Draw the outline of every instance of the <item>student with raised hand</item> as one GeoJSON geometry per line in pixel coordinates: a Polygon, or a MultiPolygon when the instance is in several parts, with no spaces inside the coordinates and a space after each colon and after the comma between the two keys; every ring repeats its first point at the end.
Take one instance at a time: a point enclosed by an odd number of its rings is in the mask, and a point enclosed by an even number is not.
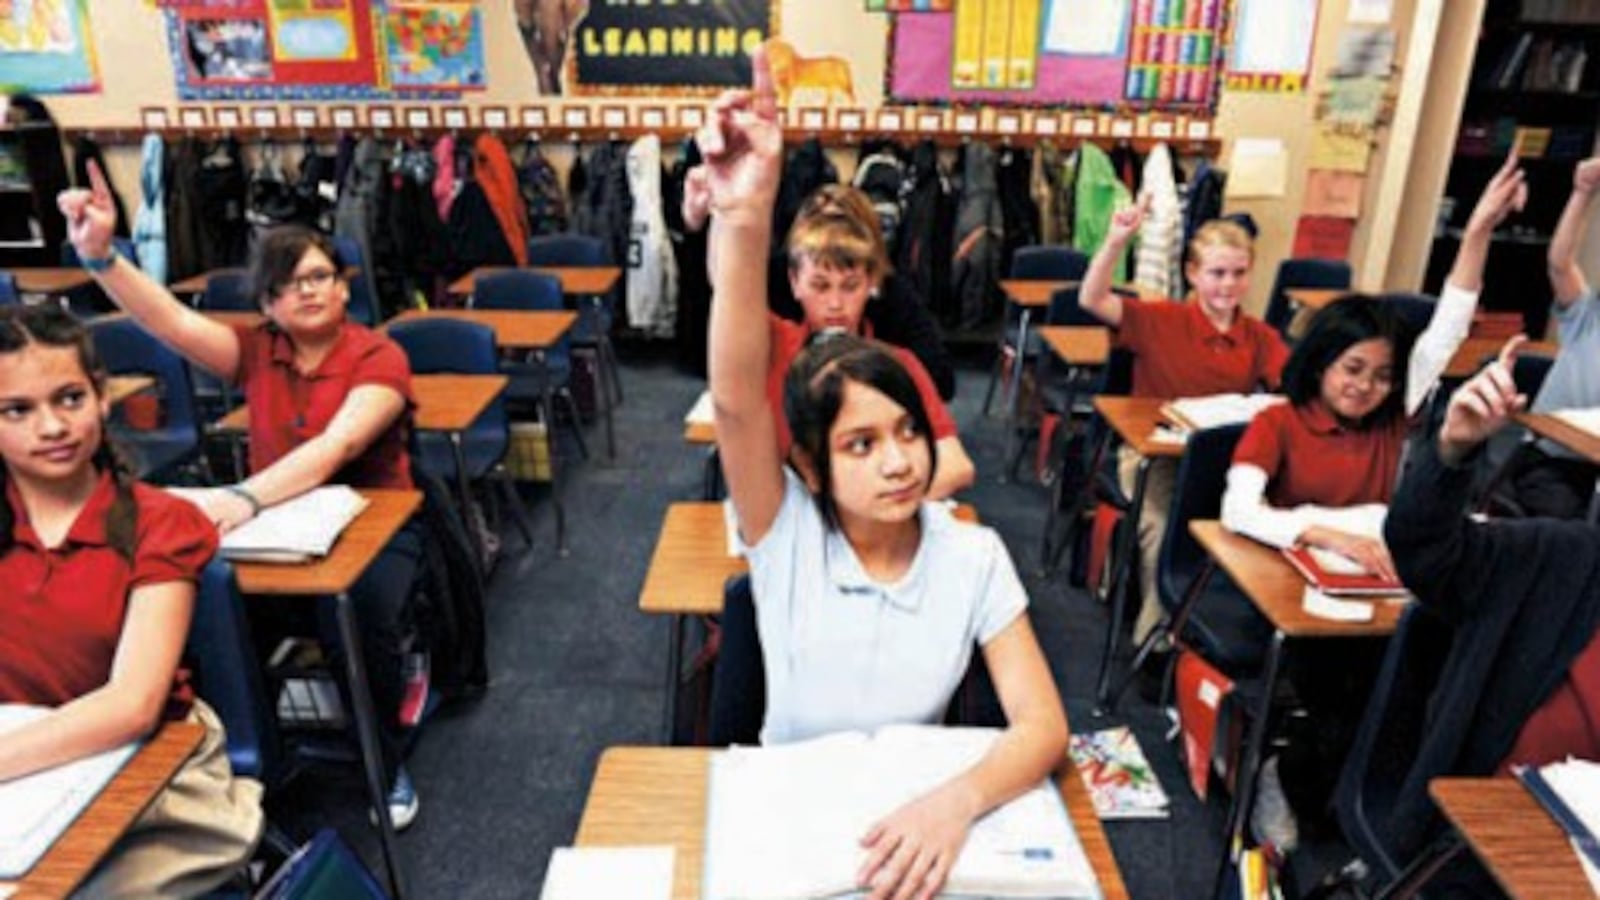
{"type": "MultiPolygon", "coordinates": [[[[1532,406],[1535,413],[1600,405],[1600,299],[1577,263],[1578,253],[1587,232],[1596,193],[1600,191],[1600,156],[1579,161],[1574,171],[1572,189],[1549,245],[1547,267],[1553,291],[1552,315],[1556,323],[1560,350],[1532,406]]],[[[1522,444],[1508,464],[1507,486],[1501,490],[1527,515],[1560,518],[1582,518],[1586,513],[1600,469],[1557,442],[1541,439],[1522,444]]]]}
{"type": "MultiPolygon", "coordinates": [[[[1253,240],[1243,227],[1231,221],[1215,220],[1203,224],[1191,239],[1186,274],[1193,291],[1183,302],[1143,302],[1125,299],[1112,290],[1112,278],[1121,257],[1147,215],[1151,200],[1146,194],[1137,204],[1114,213],[1106,239],[1092,258],[1081,287],[1080,305],[1115,330],[1115,344],[1134,353],[1132,395],[1170,399],[1226,393],[1251,393],[1262,387],[1277,389],[1288,350],[1277,331],[1240,310],[1239,305],[1248,293],[1253,259],[1253,240]]],[[[1148,470],[1138,530],[1141,601],[1132,636],[1140,643],[1161,619],[1156,572],[1160,544],[1166,525],[1177,467],[1174,460],[1154,460],[1148,470]]],[[[1124,489],[1131,496],[1140,458],[1129,446],[1119,450],[1119,476],[1124,489]]]]}
{"type": "Polygon", "coordinates": [[[66,311],[48,305],[0,307],[0,585],[4,585],[5,611],[0,617],[0,703],[50,706],[48,714],[0,733],[0,783],[100,753],[151,735],[165,721],[187,721],[202,726],[206,734],[167,787],[125,834],[75,897],[196,896],[223,884],[248,861],[261,831],[260,784],[232,776],[221,722],[178,675],[201,572],[217,548],[217,532],[194,505],[138,483],[119,467],[107,442],[104,379],[84,327],[66,311]]]}
{"type": "MultiPolygon", "coordinates": [[[[195,311],[118,254],[111,242],[116,214],[102,173],[90,164],[91,189],[63,191],[58,200],[79,257],[111,299],[154,336],[203,369],[241,388],[250,409],[250,476],[243,482],[206,491],[199,505],[222,532],[242,525],[262,509],[331,482],[359,488],[412,489],[408,440],[413,402],[407,358],[395,342],[345,318],[350,289],[331,241],[319,233],[296,225],[275,229],[262,236],[252,254],[249,278],[266,321],[257,327],[223,325],[195,311]]],[[[408,724],[413,724],[426,685],[407,685],[402,674],[411,624],[406,615],[422,553],[421,524],[415,519],[397,533],[352,588],[374,703],[380,712],[382,749],[390,788],[390,809],[397,828],[407,827],[419,809],[415,789],[401,764],[398,739],[404,695],[408,724]]]]}
{"type": "Polygon", "coordinates": [[[944,507],[926,502],[938,452],[916,384],[897,357],[874,342],[847,335],[821,336],[798,354],[784,382],[784,413],[795,436],[794,473],[785,468],[774,409],[764,388],[773,348],[767,323],[765,264],[783,145],[764,48],[753,53],[754,90],[729,92],[718,100],[698,140],[705,157],[703,181],[713,212],[709,249],[714,298],[711,315],[709,372],[718,442],[742,541],[747,546],[760,641],[767,664],[767,710],[761,739],[771,743],[796,741],[843,729],[869,730],[892,723],[937,723],[966,670],[974,644],[980,645],[1010,724],[989,753],[973,768],[888,815],[861,837],[865,856],[858,882],[877,900],[936,895],[977,817],[1036,785],[1061,760],[1067,735],[1060,699],[1026,614],[1026,595],[999,537],[987,528],[956,522],[944,507]]]}

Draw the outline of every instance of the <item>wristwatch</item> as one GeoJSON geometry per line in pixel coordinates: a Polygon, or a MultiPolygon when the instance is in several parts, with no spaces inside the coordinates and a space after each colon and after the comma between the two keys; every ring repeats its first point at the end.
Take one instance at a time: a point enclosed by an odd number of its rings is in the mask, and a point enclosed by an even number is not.
{"type": "Polygon", "coordinates": [[[107,271],[121,256],[113,245],[105,257],[97,258],[80,256],[80,265],[89,272],[97,274],[107,271]]]}

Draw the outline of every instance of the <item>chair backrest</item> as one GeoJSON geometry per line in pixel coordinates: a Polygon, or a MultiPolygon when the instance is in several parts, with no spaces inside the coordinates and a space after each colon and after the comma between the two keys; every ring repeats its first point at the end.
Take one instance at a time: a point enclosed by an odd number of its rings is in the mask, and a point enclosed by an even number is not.
{"type": "Polygon", "coordinates": [[[604,242],[594,237],[578,234],[565,233],[532,237],[527,242],[528,265],[535,267],[600,267],[608,264],[608,252],[604,242]]]}
{"type": "Polygon", "coordinates": [[[0,271],[0,305],[14,305],[20,303],[20,292],[16,283],[15,277],[12,273],[0,271]]]}
{"type": "Polygon", "coordinates": [[[1289,258],[1280,262],[1275,278],[1264,321],[1286,336],[1292,317],[1292,304],[1286,292],[1292,288],[1349,289],[1352,277],[1350,265],[1344,261],[1307,258],[1289,258]]]}
{"type": "Polygon", "coordinates": [[[1170,610],[1176,608],[1193,578],[1207,562],[1208,554],[1195,540],[1189,530],[1190,521],[1218,518],[1234,450],[1246,426],[1241,424],[1216,427],[1190,433],[1176,475],[1170,512],[1158,557],[1157,581],[1163,605],[1170,610]]]}
{"type": "Polygon", "coordinates": [[[348,236],[335,236],[333,240],[340,264],[349,267],[355,267],[358,271],[349,281],[349,301],[347,307],[347,316],[352,320],[369,327],[374,326],[380,319],[378,312],[379,306],[374,286],[374,280],[358,241],[348,236]]]}
{"type": "Polygon", "coordinates": [[[184,657],[194,673],[198,695],[216,711],[226,730],[228,753],[234,773],[273,785],[281,773],[280,743],[273,708],[263,681],[243,603],[232,566],[219,556],[209,563],[202,574],[184,657]]]}
{"type": "Polygon", "coordinates": [[[243,269],[213,273],[207,280],[205,289],[198,299],[197,305],[199,309],[210,311],[260,312],[261,308],[254,296],[249,275],[243,269]]]}
{"type": "MultiPolygon", "coordinates": [[[[554,276],[525,269],[512,269],[490,273],[477,279],[472,296],[472,306],[477,309],[494,310],[527,310],[560,311],[565,309],[560,280],[554,276]]],[[[570,365],[570,338],[564,335],[558,343],[546,350],[546,360],[554,368],[570,365]]]]}
{"type": "Polygon", "coordinates": [[[476,322],[441,318],[427,318],[392,323],[386,333],[404,350],[414,374],[454,373],[464,374],[495,374],[498,370],[494,331],[487,326],[476,322]]]}
{"type": "Polygon", "coordinates": [[[1438,298],[1427,294],[1408,292],[1391,292],[1379,295],[1379,300],[1391,306],[1415,337],[1425,330],[1432,317],[1438,298]]]}
{"type": "Polygon", "coordinates": [[[1080,290],[1077,285],[1053,291],[1046,314],[1045,323],[1051,325],[1080,326],[1104,326],[1103,322],[1093,315],[1082,309],[1080,302],[1080,290]]]}
{"type": "Polygon", "coordinates": [[[1369,864],[1382,882],[1394,879],[1429,838],[1425,835],[1396,835],[1388,824],[1389,814],[1423,738],[1426,716],[1419,714],[1431,694],[1450,645],[1450,628],[1414,602],[1405,609],[1386,647],[1385,656],[1352,745],[1347,754],[1332,798],[1335,815],[1348,844],[1369,864]]]}
{"type": "Polygon", "coordinates": [[[374,877],[332,828],[324,827],[291,857],[255,896],[257,900],[386,900],[387,896],[374,877]]]}
{"type": "Polygon", "coordinates": [[[164,430],[183,430],[192,432],[198,442],[202,433],[195,406],[194,392],[187,365],[179,355],[151,335],[132,318],[116,317],[92,320],[88,325],[99,360],[111,375],[138,374],[150,375],[156,379],[165,420],[164,430]]]}
{"type": "Polygon", "coordinates": [[[1085,254],[1071,247],[1055,245],[1030,245],[1019,248],[1013,256],[1009,277],[1015,279],[1044,280],[1081,280],[1087,270],[1088,258],[1085,254]]]}
{"type": "Polygon", "coordinates": [[[1519,393],[1525,394],[1531,402],[1538,395],[1547,376],[1555,361],[1554,357],[1534,354],[1523,354],[1518,356],[1513,367],[1513,379],[1519,393]]]}

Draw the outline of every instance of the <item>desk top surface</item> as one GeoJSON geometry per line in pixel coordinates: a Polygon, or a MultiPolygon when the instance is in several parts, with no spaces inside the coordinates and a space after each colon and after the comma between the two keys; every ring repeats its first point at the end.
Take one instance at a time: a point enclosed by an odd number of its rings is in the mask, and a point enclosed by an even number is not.
{"type": "Polygon", "coordinates": [[[1190,532],[1276,629],[1293,638],[1318,637],[1379,637],[1393,633],[1405,603],[1387,598],[1360,598],[1372,602],[1374,614],[1370,622],[1341,622],[1320,617],[1304,611],[1303,599],[1307,582],[1277,549],[1227,531],[1215,519],[1190,522],[1190,532]]]}
{"type": "Polygon", "coordinates": [[[1590,896],[1592,890],[1570,843],[1562,829],[1516,779],[1505,777],[1437,778],[1429,783],[1429,794],[1505,890],[1513,897],[1540,900],[1544,898],[1590,896]]]}
{"type": "Polygon", "coordinates": [[[55,294],[64,293],[91,283],[94,278],[85,270],[78,267],[35,267],[33,268],[18,268],[7,270],[14,276],[18,290],[24,293],[45,294],[55,294]]]}
{"type": "MultiPolygon", "coordinates": [[[[564,294],[575,295],[588,295],[607,293],[621,277],[621,267],[609,266],[581,267],[541,267],[528,267],[530,271],[554,276],[560,280],[564,294]]],[[[494,273],[515,270],[515,267],[496,266],[478,268],[451,283],[448,288],[450,294],[465,295],[473,293],[477,278],[494,273]]]]}
{"type": "Polygon", "coordinates": [[[87,876],[175,774],[204,737],[204,728],[188,722],[168,722],[134,754],[117,775],[19,882],[0,881],[0,889],[17,890],[21,896],[68,896],[87,876]]]}
{"type": "Polygon", "coordinates": [[[1104,326],[1071,326],[1045,325],[1036,329],[1042,340],[1066,364],[1076,366],[1103,366],[1109,358],[1111,346],[1111,330],[1104,326]]]}
{"type": "Polygon", "coordinates": [[[1100,395],[1093,398],[1095,408],[1122,440],[1142,456],[1152,459],[1165,458],[1181,458],[1185,446],[1179,442],[1154,440],[1153,435],[1157,426],[1164,422],[1160,410],[1168,401],[1161,398],[1100,395]]]}
{"type": "Polygon", "coordinates": [[[341,535],[328,556],[316,562],[283,564],[255,563],[235,563],[235,571],[241,593],[251,595],[319,596],[340,594],[348,590],[392,537],[421,505],[422,495],[418,491],[362,489],[358,492],[369,500],[369,504],[341,535]]]}
{"type": "Polygon", "coordinates": [[[1586,458],[1591,462],[1600,465],[1600,437],[1582,429],[1548,413],[1525,413],[1516,415],[1515,420],[1540,436],[1554,441],[1586,458]]]}
{"type": "MultiPolygon", "coordinates": [[[[711,749],[683,747],[611,747],[601,756],[574,842],[579,846],[671,844],[675,849],[673,897],[677,900],[700,899],[705,840],[706,796],[711,749]]],[[[1128,894],[1107,839],[1084,786],[1069,762],[1054,776],[1072,822],[1107,900],[1126,900],[1128,894]]]]}
{"type": "Polygon", "coordinates": [[[385,327],[394,323],[439,318],[459,319],[485,325],[494,331],[497,346],[510,349],[535,350],[547,348],[557,343],[577,320],[577,312],[565,310],[490,310],[468,309],[433,309],[429,310],[409,310],[401,313],[386,323],[385,327]]]}

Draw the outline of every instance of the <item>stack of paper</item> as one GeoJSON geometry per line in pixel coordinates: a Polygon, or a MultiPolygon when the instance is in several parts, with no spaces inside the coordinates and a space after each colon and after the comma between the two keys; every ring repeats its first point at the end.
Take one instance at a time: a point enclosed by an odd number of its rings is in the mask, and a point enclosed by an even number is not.
{"type": "MultiPolygon", "coordinates": [[[[15,879],[23,876],[111,780],[137,749],[137,743],[131,743],[122,747],[0,784],[0,879],[15,879]]],[[[50,714],[47,708],[16,705],[0,705],[0,734],[50,714]]]]}
{"type": "MultiPolygon", "coordinates": [[[[225,558],[236,561],[297,563],[326,556],[344,530],[367,506],[368,501],[349,486],[331,485],[321,487],[266,509],[243,525],[223,535],[220,549],[225,558]]],[[[201,491],[194,489],[170,488],[170,492],[193,501],[201,491]]]]}
{"type": "Polygon", "coordinates": [[[1071,735],[1069,752],[1083,782],[1088,790],[1098,816],[1103,820],[1167,818],[1169,801],[1135,737],[1127,726],[1119,726],[1090,733],[1071,735]]]}
{"type": "MultiPolygon", "coordinates": [[[[850,732],[785,746],[731,749],[712,758],[707,825],[706,898],[786,898],[825,897],[857,891],[856,874],[866,855],[859,841],[876,821],[975,764],[991,748],[998,730],[889,725],[872,736],[850,732]]],[[[976,821],[944,887],[947,894],[1004,897],[1099,898],[1100,889],[1055,787],[1044,780],[1036,788],[976,821]]]]}
{"type": "Polygon", "coordinates": [[[1173,424],[1191,431],[1195,431],[1228,425],[1248,423],[1261,410],[1284,401],[1282,395],[1226,393],[1202,397],[1183,398],[1171,401],[1163,406],[1161,410],[1163,417],[1173,424]]]}
{"type": "Polygon", "coordinates": [[[541,900],[588,900],[592,898],[631,898],[635,900],[669,900],[672,894],[674,867],[674,848],[669,846],[645,847],[561,847],[553,851],[540,896],[541,900]]]}

